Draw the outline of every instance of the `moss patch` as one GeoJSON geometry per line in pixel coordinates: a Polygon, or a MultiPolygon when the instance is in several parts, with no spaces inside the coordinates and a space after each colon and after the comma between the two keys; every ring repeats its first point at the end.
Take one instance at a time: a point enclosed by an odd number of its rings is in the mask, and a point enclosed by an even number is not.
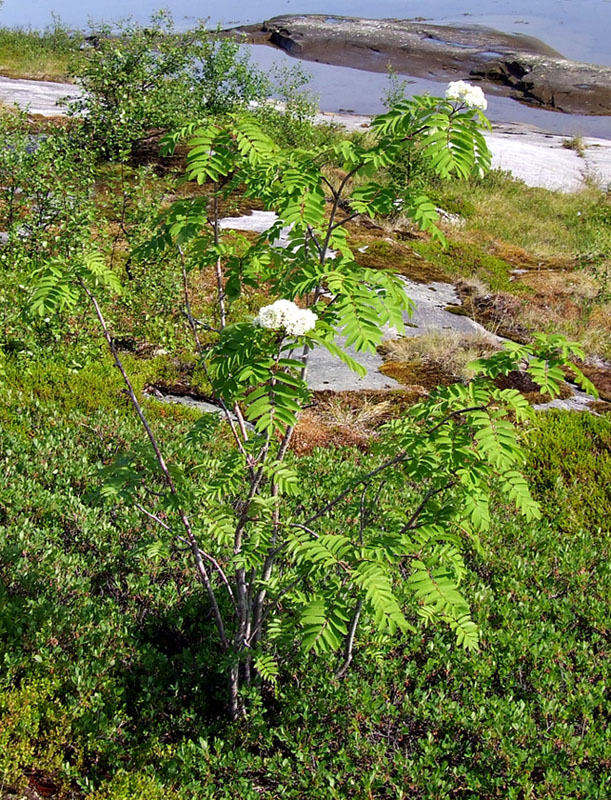
{"type": "Polygon", "coordinates": [[[387,361],[381,366],[379,371],[383,374],[396,380],[405,386],[421,386],[430,391],[440,385],[449,385],[456,382],[456,377],[436,365],[414,361],[409,362],[393,361],[387,361]]]}
{"type": "Polygon", "coordinates": [[[447,305],[444,310],[457,316],[464,316],[468,317],[469,315],[466,309],[463,305],[458,306],[456,305],[447,305]]]}
{"type": "Polygon", "coordinates": [[[473,237],[450,241],[445,249],[431,241],[418,241],[411,243],[414,251],[430,262],[447,276],[473,277],[485,282],[487,286],[496,291],[505,290],[510,290],[515,293],[527,293],[531,291],[527,286],[512,286],[512,271],[515,267],[510,263],[487,251],[486,246],[486,237],[480,234],[477,238],[473,237]]]}
{"type": "Polygon", "coordinates": [[[382,228],[362,221],[357,224],[353,223],[348,226],[350,232],[354,237],[352,245],[356,262],[361,266],[376,269],[391,269],[413,281],[424,283],[435,281],[448,281],[448,273],[439,265],[419,253],[412,247],[396,238],[396,234],[389,234],[382,228]]]}

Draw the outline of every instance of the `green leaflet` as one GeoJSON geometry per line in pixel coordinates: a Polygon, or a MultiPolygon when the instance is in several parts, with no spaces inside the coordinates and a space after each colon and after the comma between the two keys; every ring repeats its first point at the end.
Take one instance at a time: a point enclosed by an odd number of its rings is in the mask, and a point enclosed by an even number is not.
{"type": "Polygon", "coordinates": [[[413,573],[408,580],[408,584],[417,599],[428,605],[432,606],[439,612],[444,612],[449,609],[457,607],[462,610],[466,609],[465,600],[458,590],[450,572],[446,568],[442,567],[431,569],[424,563],[420,561],[413,561],[413,573]]]}
{"type": "Polygon", "coordinates": [[[279,675],[279,667],[277,662],[273,656],[261,654],[255,657],[254,662],[254,667],[263,680],[275,686],[279,675]]]}
{"type": "Polygon", "coordinates": [[[365,562],[361,562],[354,577],[355,584],[364,591],[367,600],[373,610],[375,623],[379,629],[393,634],[398,630],[404,633],[413,628],[406,619],[393,591],[389,577],[379,564],[365,562]]]}
{"type": "Polygon", "coordinates": [[[300,617],[300,621],[303,628],[301,647],[304,652],[313,651],[317,654],[337,650],[341,647],[343,639],[347,632],[348,615],[339,607],[322,598],[315,598],[303,610],[300,617]]]}
{"type": "Polygon", "coordinates": [[[71,277],[64,264],[57,262],[49,265],[33,276],[36,280],[34,293],[30,304],[31,310],[41,316],[66,310],[70,311],[75,307],[79,299],[80,293],[78,287],[71,281],[71,277]]]}
{"type": "Polygon", "coordinates": [[[116,293],[121,293],[121,284],[119,278],[107,265],[104,256],[97,251],[83,253],[81,257],[65,262],[57,260],[53,261],[34,273],[34,291],[30,305],[31,310],[41,316],[74,309],[81,295],[80,280],[93,287],[100,284],[109,288],[116,293]]]}

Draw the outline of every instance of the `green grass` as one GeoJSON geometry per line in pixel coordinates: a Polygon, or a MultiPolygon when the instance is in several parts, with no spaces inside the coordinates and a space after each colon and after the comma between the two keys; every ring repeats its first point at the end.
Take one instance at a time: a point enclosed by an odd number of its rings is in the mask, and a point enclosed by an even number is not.
{"type": "Polygon", "coordinates": [[[611,213],[611,197],[599,189],[584,186],[582,192],[570,193],[552,192],[541,188],[529,187],[520,181],[509,179],[504,172],[494,171],[481,181],[472,181],[467,184],[461,181],[446,182],[431,188],[437,203],[446,210],[464,215],[467,220],[467,230],[493,236],[498,239],[523,248],[533,254],[553,259],[563,256],[582,258],[591,257],[611,257],[611,229],[608,225],[611,213]]]}
{"type": "Polygon", "coordinates": [[[0,28],[0,74],[14,78],[41,79],[53,81],[67,81],[70,76],[70,63],[79,52],[82,36],[68,29],[59,19],[55,19],[54,23],[43,31],[21,28],[0,28]]]}
{"type": "Polygon", "coordinates": [[[436,243],[429,241],[417,241],[412,244],[413,249],[431,263],[445,271],[450,276],[456,279],[475,278],[483,283],[493,291],[509,291],[522,296],[529,293],[528,287],[512,284],[511,277],[513,266],[507,261],[486,251],[485,247],[479,242],[451,237],[445,249],[441,249],[436,243]]]}

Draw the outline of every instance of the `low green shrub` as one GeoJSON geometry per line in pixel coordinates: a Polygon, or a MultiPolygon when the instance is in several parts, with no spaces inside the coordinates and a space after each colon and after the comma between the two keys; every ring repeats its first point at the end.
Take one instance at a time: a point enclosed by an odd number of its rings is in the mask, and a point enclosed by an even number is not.
{"type": "Polygon", "coordinates": [[[267,77],[251,63],[248,54],[242,53],[238,42],[217,36],[202,24],[190,31],[176,32],[170,12],[160,10],[143,26],[130,19],[115,25],[96,25],[89,33],[90,46],[74,60],[73,76],[81,95],[69,103],[69,112],[82,120],[86,141],[104,157],[116,160],[127,160],[136,142],[152,129],[173,129],[193,119],[201,120],[211,115],[230,112],[268,96],[270,87],[267,77]]]}
{"type": "Polygon", "coordinates": [[[599,417],[589,414],[571,414],[555,411],[538,416],[535,423],[528,432],[528,459],[535,492],[538,496],[545,512],[563,532],[571,532],[582,529],[593,532],[603,531],[608,533],[611,529],[611,423],[607,417],[599,417]]]}
{"type": "MultiPolygon", "coordinates": [[[[214,656],[211,619],[201,625],[201,595],[177,549],[160,561],[154,549],[155,528],[133,510],[98,498],[98,469],[140,433],[128,412],[111,412],[104,396],[113,397],[118,384],[102,368],[95,386],[87,371],[63,373],[68,385],[60,394],[60,366],[54,366],[56,395],[48,393],[43,371],[25,376],[6,398],[0,430],[0,463],[3,474],[0,527],[0,766],[5,788],[22,784],[33,769],[64,790],[90,800],[205,800],[274,798],[515,798],[603,800],[610,792],[611,729],[606,691],[611,675],[607,643],[610,634],[607,601],[611,589],[610,540],[591,513],[567,535],[557,527],[558,516],[527,524],[498,499],[491,529],[483,538],[484,557],[470,552],[467,588],[483,638],[479,653],[469,655],[453,647],[451,632],[427,628],[396,646],[373,648],[365,641],[355,652],[354,668],[342,682],[330,675],[328,659],[294,654],[283,666],[283,676],[274,691],[269,685],[244,724],[228,725],[222,715],[220,666],[214,656]],[[87,398],[94,391],[101,406],[96,410],[87,398]]],[[[604,473],[609,434],[603,420],[564,412],[541,415],[527,434],[532,457],[530,473],[546,510],[564,505],[567,491],[556,479],[559,464],[567,477],[574,457],[587,481],[580,496],[582,503],[604,473]]],[[[308,456],[292,460],[305,493],[330,497],[372,457],[354,450],[318,449],[308,456]]],[[[197,412],[148,402],[164,448],[183,439],[197,412]]]]}

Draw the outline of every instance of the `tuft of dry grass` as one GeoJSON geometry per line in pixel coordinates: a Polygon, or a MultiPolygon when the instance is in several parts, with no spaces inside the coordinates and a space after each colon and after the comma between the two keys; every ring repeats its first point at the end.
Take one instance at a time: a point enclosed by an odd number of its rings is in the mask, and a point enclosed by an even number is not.
{"type": "Polygon", "coordinates": [[[389,400],[381,401],[371,401],[366,398],[360,407],[353,407],[348,405],[339,398],[332,398],[319,410],[320,417],[325,424],[343,427],[348,427],[358,431],[363,432],[375,427],[390,415],[392,404],[389,400]]]}
{"type": "Polygon", "coordinates": [[[582,137],[578,135],[574,135],[574,136],[570,138],[564,139],[562,143],[562,147],[566,149],[572,150],[576,152],[579,157],[584,158],[585,154],[586,147],[582,137]]]}
{"type": "Polygon", "coordinates": [[[319,447],[333,447],[351,446],[366,450],[369,442],[370,433],[353,429],[347,426],[334,426],[323,424],[320,415],[313,410],[306,410],[300,414],[291,442],[291,450],[298,455],[304,455],[319,447]]]}
{"type": "Polygon", "coordinates": [[[431,365],[443,373],[450,374],[462,379],[468,379],[474,375],[468,367],[469,363],[477,359],[491,354],[500,348],[493,336],[481,333],[463,334],[451,331],[433,331],[420,336],[398,338],[384,341],[382,349],[388,360],[403,362],[413,362],[431,365]]]}
{"type": "Polygon", "coordinates": [[[352,446],[366,451],[375,437],[377,429],[383,423],[402,414],[408,408],[421,399],[422,393],[415,391],[360,391],[336,392],[326,391],[316,392],[314,405],[300,413],[290,449],[298,455],[309,453],[316,447],[331,447],[352,446]]]}

